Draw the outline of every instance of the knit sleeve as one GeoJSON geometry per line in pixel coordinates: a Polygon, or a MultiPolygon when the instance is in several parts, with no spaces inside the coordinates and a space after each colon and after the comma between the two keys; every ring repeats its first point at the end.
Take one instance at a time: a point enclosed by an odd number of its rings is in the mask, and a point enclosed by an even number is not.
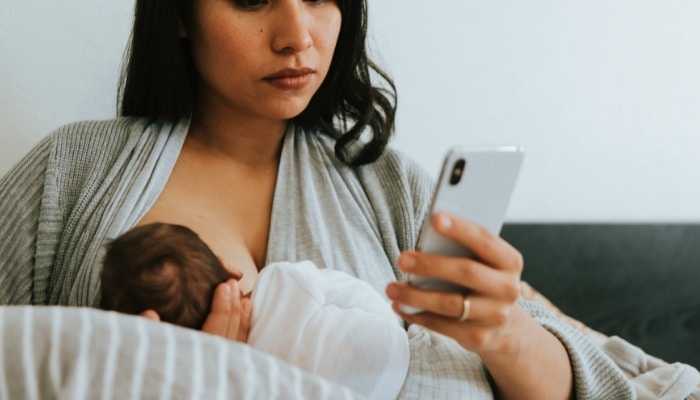
{"type": "Polygon", "coordinates": [[[610,398],[619,399],[635,399],[635,393],[629,381],[613,361],[597,346],[575,329],[567,324],[541,305],[523,300],[519,302],[536,321],[553,334],[562,342],[568,354],[573,371],[576,399],[583,400],[606,399],[610,398]]]}
{"type": "Polygon", "coordinates": [[[0,180],[0,234],[0,304],[30,304],[33,300],[33,281],[36,273],[41,274],[41,271],[35,271],[37,237],[39,229],[42,199],[46,178],[47,166],[51,149],[51,139],[46,137],[4,176],[0,180]]]}

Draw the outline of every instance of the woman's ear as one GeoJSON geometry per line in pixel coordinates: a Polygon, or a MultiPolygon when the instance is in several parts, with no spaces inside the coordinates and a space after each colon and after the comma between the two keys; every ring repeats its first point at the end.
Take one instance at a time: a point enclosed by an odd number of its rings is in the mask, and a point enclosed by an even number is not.
{"type": "Polygon", "coordinates": [[[178,33],[179,37],[183,39],[188,37],[188,34],[187,29],[185,24],[181,18],[178,18],[178,33]]]}
{"type": "Polygon", "coordinates": [[[155,322],[161,322],[160,317],[158,313],[154,310],[153,309],[149,309],[140,313],[139,316],[146,318],[155,322]]]}

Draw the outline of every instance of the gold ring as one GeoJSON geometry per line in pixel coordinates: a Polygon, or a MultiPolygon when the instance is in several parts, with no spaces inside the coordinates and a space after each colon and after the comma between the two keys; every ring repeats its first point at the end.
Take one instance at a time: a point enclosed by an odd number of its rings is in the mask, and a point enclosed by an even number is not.
{"type": "Polygon", "coordinates": [[[468,319],[470,312],[471,304],[468,298],[464,296],[463,305],[463,310],[461,315],[459,316],[458,321],[460,322],[464,322],[468,319]]]}

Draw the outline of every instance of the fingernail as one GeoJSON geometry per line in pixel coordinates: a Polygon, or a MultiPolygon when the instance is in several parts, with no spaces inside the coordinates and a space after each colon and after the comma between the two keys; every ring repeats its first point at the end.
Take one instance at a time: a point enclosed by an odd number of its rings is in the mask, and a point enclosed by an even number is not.
{"type": "Polygon", "coordinates": [[[240,297],[240,293],[239,284],[237,280],[232,280],[231,283],[231,290],[233,294],[234,297],[240,297]]]}
{"type": "Polygon", "coordinates": [[[227,298],[231,295],[231,288],[230,284],[227,283],[223,285],[224,286],[220,289],[222,290],[221,294],[227,298]]]}
{"type": "Polygon", "coordinates": [[[413,270],[416,264],[416,260],[414,256],[404,254],[400,256],[399,263],[404,271],[408,271],[413,270]]]}
{"type": "Polygon", "coordinates": [[[452,219],[446,215],[444,214],[438,214],[436,223],[439,230],[444,231],[449,230],[452,226],[452,219]]]}
{"type": "Polygon", "coordinates": [[[396,284],[389,284],[386,289],[386,292],[387,296],[391,299],[395,299],[399,294],[399,290],[396,284]]]}

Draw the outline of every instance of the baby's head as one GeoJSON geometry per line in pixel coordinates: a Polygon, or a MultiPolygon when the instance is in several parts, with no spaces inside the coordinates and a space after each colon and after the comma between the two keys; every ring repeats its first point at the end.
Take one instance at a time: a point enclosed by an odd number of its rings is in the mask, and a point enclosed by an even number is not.
{"type": "Polygon", "coordinates": [[[148,309],[156,310],[162,321],[200,330],[209,312],[214,291],[218,284],[229,279],[229,274],[210,248],[190,229],[179,225],[154,223],[135,228],[119,236],[108,245],[101,277],[102,295],[101,308],[137,315],[148,309]]]}

